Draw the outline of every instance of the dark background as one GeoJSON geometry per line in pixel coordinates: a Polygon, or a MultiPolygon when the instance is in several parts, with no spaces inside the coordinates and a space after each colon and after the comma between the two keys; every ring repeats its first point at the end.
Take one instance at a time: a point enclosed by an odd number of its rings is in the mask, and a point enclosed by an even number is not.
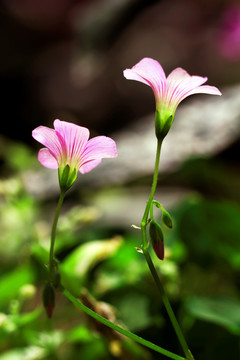
{"type": "Polygon", "coordinates": [[[179,65],[192,74],[207,75],[211,84],[222,87],[238,82],[240,77],[239,64],[239,44],[236,40],[239,20],[230,2],[217,0],[209,2],[204,0],[190,1],[145,1],[141,0],[109,1],[78,1],[70,0],[46,1],[2,1],[0,42],[2,55],[0,60],[2,133],[11,138],[15,138],[30,142],[31,129],[40,124],[51,125],[56,116],[63,120],[74,121],[90,128],[94,131],[110,133],[117,129],[123,128],[127,123],[152,111],[154,101],[149,89],[126,82],[121,73],[127,67],[131,67],[142,58],[146,56],[153,57],[161,63],[167,74],[179,65]]]}
{"type": "MultiPolygon", "coordinates": [[[[40,125],[51,127],[56,118],[88,127],[92,136],[105,135],[119,138],[119,156],[109,177],[98,186],[98,172],[81,177],[69,193],[62,211],[56,244],[56,255],[61,262],[60,268],[63,282],[75,295],[109,317],[115,317],[132,331],[180,355],[181,350],[143,259],[134,249],[140,245],[140,235],[129,226],[134,222],[139,224],[149,191],[154,158],[146,160],[143,155],[141,166],[134,172],[137,161],[125,166],[122,148],[126,129],[138,129],[143,148],[147,150],[150,145],[145,142],[145,117],[153,117],[155,105],[151,89],[143,84],[126,80],[121,73],[147,55],[159,61],[167,74],[179,65],[191,74],[209,77],[207,84],[217,86],[222,92],[221,101],[234,100],[234,116],[230,107],[224,107],[229,122],[219,124],[219,136],[235,129],[213,152],[206,151],[218,136],[209,134],[205,149],[199,154],[188,152],[179,161],[178,166],[161,164],[157,197],[172,214],[175,226],[172,231],[165,230],[166,260],[162,262],[152,255],[189,345],[197,360],[228,359],[239,359],[240,309],[240,199],[239,140],[240,99],[237,95],[240,81],[240,11],[239,2],[215,0],[146,1],[142,0],[2,0],[0,16],[0,70],[1,104],[0,157],[1,165],[0,194],[0,220],[1,234],[0,245],[0,360],[20,360],[28,358],[50,360],[164,359],[166,358],[125,340],[88,319],[58,294],[52,322],[47,321],[41,305],[41,293],[45,278],[42,270],[48,259],[49,236],[59,190],[56,173],[41,167],[36,160],[39,144],[31,138],[32,129],[40,125]],[[130,170],[134,176],[118,177],[117,168],[122,174],[130,170]]],[[[210,96],[200,95],[201,101],[206,101],[209,120],[218,124],[217,111],[210,96]]],[[[184,130],[178,131],[170,144],[182,143],[183,147],[194,146],[194,139],[185,143],[184,130]]],[[[191,97],[180,104],[179,111],[190,108],[193,103],[191,97]]],[[[129,141],[127,151],[134,153],[134,147],[129,141]]],[[[104,169],[105,159],[98,170],[104,169]]]]}

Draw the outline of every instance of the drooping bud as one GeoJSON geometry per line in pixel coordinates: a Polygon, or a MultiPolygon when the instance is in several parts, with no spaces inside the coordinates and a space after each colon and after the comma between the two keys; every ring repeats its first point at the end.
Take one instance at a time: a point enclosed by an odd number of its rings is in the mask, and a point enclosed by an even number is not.
{"type": "Polygon", "coordinates": [[[162,220],[165,225],[170,229],[172,229],[173,225],[173,221],[171,216],[158,201],[154,200],[152,201],[152,205],[155,205],[156,207],[161,209],[162,211],[162,220]]]}
{"type": "Polygon", "coordinates": [[[171,215],[162,207],[161,206],[162,214],[162,220],[165,225],[170,229],[172,229],[173,225],[173,223],[171,215]]]}
{"type": "Polygon", "coordinates": [[[47,283],[44,288],[42,295],[43,304],[46,310],[48,318],[50,318],[52,317],[52,313],[55,305],[55,292],[53,286],[49,283],[47,283]]]}
{"type": "Polygon", "coordinates": [[[164,259],[164,239],[162,230],[160,226],[155,220],[151,220],[150,224],[149,233],[153,249],[159,259],[162,260],[164,259]]]}

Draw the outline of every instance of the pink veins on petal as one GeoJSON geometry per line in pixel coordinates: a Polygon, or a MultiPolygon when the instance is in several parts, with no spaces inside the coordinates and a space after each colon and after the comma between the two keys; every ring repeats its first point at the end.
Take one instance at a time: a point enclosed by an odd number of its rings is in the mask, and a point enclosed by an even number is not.
{"type": "Polygon", "coordinates": [[[186,71],[181,68],[176,68],[166,77],[163,68],[156,60],[149,58],[144,58],[130,69],[123,70],[125,78],[141,82],[151,87],[154,93],[156,101],[156,107],[159,111],[168,113],[168,115],[174,115],[177,107],[180,102],[187,97],[193,94],[202,93],[214,95],[221,95],[221,92],[215,86],[202,86],[202,84],[206,82],[208,78],[199,76],[191,76],[186,71]]]}
{"type": "Polygon", "coordinates": [[[54,129],[42,126],[40,126],[33,130],[32,137],[46,147],[39,151],[38,159],[43,166],[53,169],[64,168],[67,164],[71,168],[79,170],[82,173],[86,173],[90,171],[100,163],[103,158],[117,157],[116,143],[111,138],[103,136],[98,136],[89,140],[89,131],[87,128],[63,121],[57,120],[54,121],[54,129]]]}

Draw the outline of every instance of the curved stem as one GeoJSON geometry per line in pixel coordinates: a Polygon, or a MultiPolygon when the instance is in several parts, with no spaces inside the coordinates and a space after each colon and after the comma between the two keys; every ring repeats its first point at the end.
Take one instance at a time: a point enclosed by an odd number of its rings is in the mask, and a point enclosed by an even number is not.
{"type": "Polygon", "coordinates": [[[76,306],[83,311],[88,315],[105,325],[135,341],[151,349],[168,357],[169,358],[176,360],[184,360],[184,358],[169,351],[164,349],[161,347],[154,344],[119,326],[113,323],[95,312],[83,304],[76,298],[67,290],[61,286],[60,286],[59,290],[61,291],[63,295],[67,298],[76,306]]]}
{"type": "Polygon", "coordinates": [[[159,164],[160,160],[160,156],[162,141],[158,140],[155,163],[153,179],[150,195],[148,200],[146,206],[142,220],[141,224],[141,228],[143,245],[143,252],[153,278],[160,293],[165,307],[168,314],[173,327],[187,359],[194,360],[194,359],[189,349],[183,334],[175,316],[170,303],[161,282],[147,249],[148,247],[147,237],[147,233],[146,229],[148,222],[149,210],[150,212],[152,202],[156,189],[158,177],[159,164]]]}
{"type": "Polygon", "coordinates": [[[49,257],[49,281],[51,282],[54,270],[55,265],[54,260],[54,247],[56,235],[56,230],[59,216],[60,212],[63,202],[65,194],[65,192],[63,191],[61,191],[55,215],[53,222],[51,234],[50,250],[49,257]]]}

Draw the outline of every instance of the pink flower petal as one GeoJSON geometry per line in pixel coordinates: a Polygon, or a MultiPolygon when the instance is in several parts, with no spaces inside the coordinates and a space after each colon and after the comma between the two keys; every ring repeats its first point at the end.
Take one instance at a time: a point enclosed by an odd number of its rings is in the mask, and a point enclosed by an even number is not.
{"type": "Polygon", "coordinates": [[[167,84],[166,91],[169,92],[174,92],[179,94],[181,93],[185,93],[201,85],[207,81],[207,77],[195,76],[190,76],[186,71],[181,68],[177,68],[171,72],[167,78],[167,84]]]}
{"type": "Polygon", "coordinates": [[[183,69],[179,67],[175,69],[168,75],[167,79],[167,83],[169,87],[171,83],[172,84],[175,86],[176,86],[181,82],[186,79],[188,79],[192,77],[183,69]]]}
{"type": "Polygon", "coordinates": [[[116,145],[115,141],[108,137],[102,136],[98,136],[93,138],[88,141],[81,158],[81,164],[83,164],[89,161],[97,159],[106,158],[110,158],[115,157],[117,156],[117,152],[116,145]]]}
{"type": "Polygon", "coordinates": [[[192,94],[203,93],[214,95],[221,95],[221,92],[217,88],[210,86],[201,86],[207,81],[207,77],[195,76],[191,76],[183,68],[177,68],[172,71],[167,78],[160,64],[156,60],[149,58],[144,58],[131,69],[126,69],[124,72],[124,76],[128,79],[136,80],[146,84],[152,87],[156,101],[156,109],[161,115],[162,121],[169,119],[170,115],[174,116],[177,107],[181,101],[192,94]]]}
{"type": "Polygon", "coordinates": [[[155,95],[157,102],[162,96],[165,88],[166,78],[164,71],[162,67],[159,62],[153,59],[149,58],[144,58],[130,69],[126,69],[123,73],[126,78],[132,80],[136,80],[146,84],[152,88],[155,95]]]}
{"type": "Polygon", "coordinates": [[[58,167],[58,163],[56,159],[47,148],[43,148],[39,150],[38,157],[39,162],[44,166],[51,169],[57,169],[58,167]]]}
{"type": "Polygon", "coordinates": [[[190,91],[197,87],[198,87],[207,81],[207,77],[195,76],[190,76],[186,71],[181,68],[176,68],[176,69],[172,71],[169,75],[167,79],[167,82],[165,98],[166,103],[175,108],[176,108],[181,101],[186,97],[187,97],[190,91]]]}
{"type": "MultiPolygon", "coordinates": [[[[75,170],[79,170],[82,174],[89,172],[99,164],[103,158],[116,157],[117,155],[116,144],[111,138],[103,136],[96,137],[88,141],[89,135],[89,129],[73,124],[58,120],[53,121],[55,130],[42,126],[37,128],[32,132],[32,136],[46,147],[40,150],[38,156],[39,163],[48,168],[55,169],[60,168],[59,177],[63,172],[65,165],[69,165],[71,174],[75,174],[75,170]]],[[[70,185],[67,183],[68,179],[60,178],[60,186],[70,185]]]]}
{"type": "Polygon", "coordinates": [[[202,85],[204,86],[201,86],[190,91],[187,96],[195,94],[202,93],[214,95],[218,95],[221,96],[222,94],[216,87],[207,85],[202,85]]]}
{"type": "Polygon", "coordinates": [[[33,138],[49,149],[49,150],[53,156],[57,159],[61,158],[62,148],[61,150],[61,145],[55,131],[54,130],[44,126],[40,126],[38,127],[32,131],[32,134],[33,138]]]}
{"type": "Polygon", "coordinates": [[[89,136],[89,131],[87,128],[79,126],[75,124],[62,121],[56,119],[54,122],[54,127],[62,147],[62,150],[66,152],[67,159],[71,162],[71,160],[75,161],[80,158],[83,151],[87,143],[89,136]]]}
{"type": "Polygon", "coordinates": [[[189,86],[189,90],[183,90],[178,93],[178,100],[177,105],[183,100],[187,97],[194,94],[198,94],[202,93],[214,95],[222,95],[220,91],[215,87],[206,85],[202,86],[200,86],[196,87],[191,90],[189,86]]]}
{"type": "Polygon", "coordinates": [[[95,159],[97,160],[92,160],[85,163],[81,166],[80,165],[80,170],[79,168],[80,173],[84,174],[89,172],[94,168],[101,163],[102,159],[95,159]]]}

